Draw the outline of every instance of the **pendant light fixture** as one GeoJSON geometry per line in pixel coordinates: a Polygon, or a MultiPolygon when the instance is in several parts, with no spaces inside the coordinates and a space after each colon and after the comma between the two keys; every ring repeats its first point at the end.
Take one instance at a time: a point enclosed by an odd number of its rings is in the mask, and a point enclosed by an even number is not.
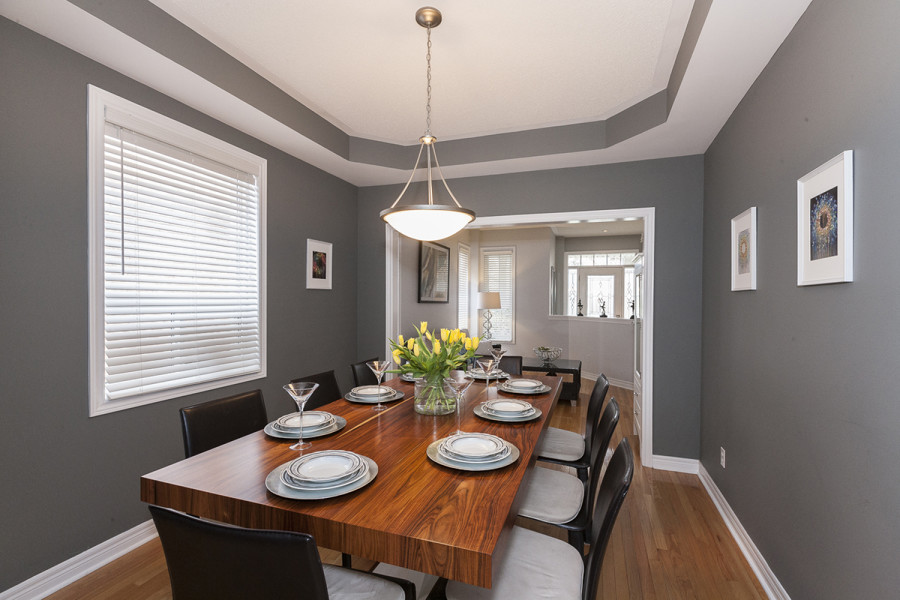
{"type": "Polygon", "coordinates": [[[425,241],[439,240],[451,236],[462,229],[475,218],[475,213],[462,207],[453,194],[443,176],[435,151],[436,137],[431,134],[431,30],[442,22],[442,16],[439,10],[431,7],[422,7],[416,13],[415,17],[418,24],[427,30],[427,82],[426,127],[424,135],[419,139],[420,145],[418,156],[410,177],[400,194],[391,207],[380,213],[381,218],[400,233],[414,239],[425,241]],[[428,204],[398,205],[407,190],[415,175],[424,153],[426,157],[428,204]],[[437,174],[456,206],[434,203],[432,162],[437,169],[437,174]]]}

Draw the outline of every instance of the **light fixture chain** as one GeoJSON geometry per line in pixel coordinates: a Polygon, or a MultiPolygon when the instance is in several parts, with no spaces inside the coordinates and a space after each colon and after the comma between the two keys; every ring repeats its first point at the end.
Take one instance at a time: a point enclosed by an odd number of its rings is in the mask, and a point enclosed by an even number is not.
{"type": "Polygon", "coordinates": [[[431,26],[426,29],[427,33],[427,51],[426,55],[427,67],[427,91],[426,114],[426,128],[425,135],[430,137],[431,133],[430,127],[431,123],[431,93],[432,89],[431,84],[431,49],[432,45],[431,40],[431,26]]]}

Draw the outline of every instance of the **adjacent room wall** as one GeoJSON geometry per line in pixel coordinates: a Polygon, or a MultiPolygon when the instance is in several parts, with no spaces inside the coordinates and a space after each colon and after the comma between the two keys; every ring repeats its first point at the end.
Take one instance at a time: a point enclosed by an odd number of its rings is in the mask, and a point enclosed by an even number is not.
{"type": "Polygon", "coordinates": [[[356,359],[357,255],[356,226],[356,188],[182,105],[0,17],[0,157],[0,315],[0,392],[3,401],[0,416],[0,514],[4,514],[0,547],[0,590],[6,589],[150,518],[139,496],[139,476],[184,458],[177,410],[183,406],[240,391],[262,388],[271,417],[289,411],[293,405],[280,386],[293,378],[334,367],[345,390],[350,385],[349,363],[356,359]],[[253,152],[268,159],[268,378],[241,385],[88,419],[88,305],[87,86],[88,82],[253,152]],[[335,270],[332,291],[305,290],[305,249],[308,236],[333,243],[335,270]]]}
{"type": "MultiPolygon", "coordinates": [[[[654,450],[657,454],[689,458],[699,458],[700,403],[700,345],[702,224],[701,220],[703,188],[702,156],[687,157],[588,167],[458,179],[449,182],[454,194],[464,206],[483,216],[647,207],[656,207],[655,353],[654,450]]],[[[384,344],[385,326],[384,294],[376,296],[371,291],[383,288],[385,279],[385,226],[377,215],[397,198],[401,186],[379,186],[360,189],[358,218],[359,244],[358,263],[360,302],[358,343],[361,354],[379,353],[384,344]]]]}
{"type": "Polygon", "coordinates": [[[896,598],[900,589],[900,405],[896,383],[897,359],[900,354],[900,321],[897,317],[900,273],[896,266],[896,225],[900,220],[900,168],[900,43],[897,36],[900,6],[895,0],[852,1],[814,0],[712,145],[705,158],[703,305],[702,462],[791,597],[798,599],[896,598]],[[855,279],[852,283],[797,287],[797,179],[846,149],[855,151],[855,279]],[[758,206],[758,291],[729,292],[729,220],[751,206],[758,206]],[[719,447],[727,448],[727,469],[719,467],[719,447]]]}

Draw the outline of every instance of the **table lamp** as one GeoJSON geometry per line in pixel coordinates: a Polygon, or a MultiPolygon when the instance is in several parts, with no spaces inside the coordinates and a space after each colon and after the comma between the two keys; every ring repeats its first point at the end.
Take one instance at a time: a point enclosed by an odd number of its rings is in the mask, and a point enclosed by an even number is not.
{"type": "Polygon", "coordinates": [[[484,310],[483,335],[482,340],[492,340],[491,327],[491,319],[492,317],[491,310],[501,309],[501,301],[499,292],[478,292],[478,303],[477,308],[484,310]]]}

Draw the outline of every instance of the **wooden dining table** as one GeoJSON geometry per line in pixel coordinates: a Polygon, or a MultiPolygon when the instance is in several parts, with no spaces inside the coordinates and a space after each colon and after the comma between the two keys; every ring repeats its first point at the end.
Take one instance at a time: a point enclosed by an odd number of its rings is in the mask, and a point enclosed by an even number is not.
{"type": "Polygon", "coordinates": [[[491,587],[493,570],[517,514],[517,492],[536,458],[534,450],[558,400],[561,388],[561,377],[538,376],[551,390],[541,395],[515,396],[498,390],[496,382],[474,381],[460,405],[460,424],[462,431],[491,433],[515,445],[521,454],[514,464],[494,470],[473,472],[440,466],[425,455],[430,443],[457,432],[457,415],[427,416],[414,412],[413,385],[396,378],[384,384],[405,392],[404,399],[388,403],[384,411],[373,411],[373,406],[339,399],[317,409],[344,417],[348,424],[337,433],[310,440],[313,445],[302,453],[333,449],[349,450],[370,458],[378,465],[377,475],[367,486],[342,496],[318,500],[298,500],[279,497],[266,489],[265,478],[273,469],[300,456],[299,452],[288,449],[293,440],[277,439],[259,431],[142,476],[140,497],[144,502],[243,527],[296,531],[311,534],[319,546],[484,587],[491,587]],[[488,421],[472,413],[476,404],[499,397],[524,397],[543,413],[537,420],[522,423],[488,421]]]}

